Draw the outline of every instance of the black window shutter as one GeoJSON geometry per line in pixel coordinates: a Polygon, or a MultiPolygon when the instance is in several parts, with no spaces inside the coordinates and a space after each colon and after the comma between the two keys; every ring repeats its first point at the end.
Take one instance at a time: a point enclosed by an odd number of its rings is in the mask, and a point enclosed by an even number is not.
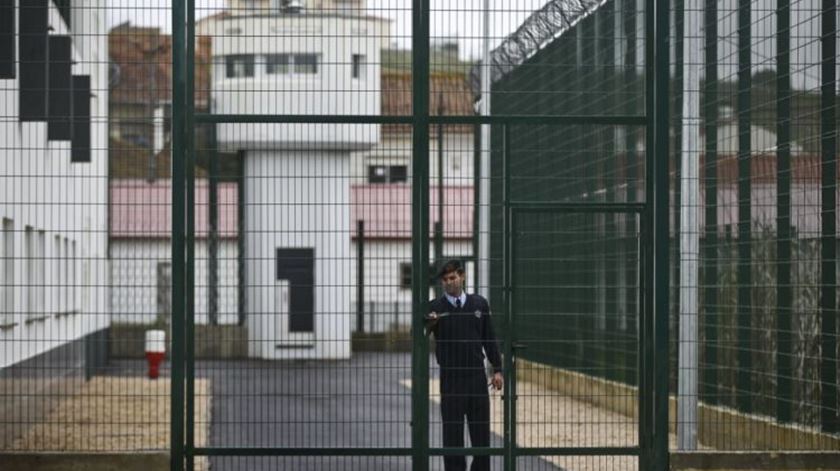
{"type": "Polygon", "coordinates": [[[71,21],[71,0],[54,0],[55,5],[68,28],[72,28],[71,21]]]}
{"type": "Polygon", "coordinates": [[[69,140],[71,136],[71,126],[70,122],[71,114],[72,85],[71,72],[72,59],[71,55],[72,43],[70,36],[49,36],[49,73],[48,140],[69,140]]]}
{"type": "Polygon", "coordinates": [[[14,78],[16,74],[15,65],[15,19],[14,0],[0,0],[0,79],[7,79],[14,78]]]}
{"type": "Polygon", "coordinates": [[[19,56],[20,64],[19,93],[19,120],[24,121],[46,121],[46,96],[47,54],[48,0],[20,0],[19,19],[19,56]]]}
{"type": "Polygon", "coordinates": [[[73,101],[72,106],[73,114],[72,131],[71,154],[71,162],[91,162],[91,108],[90,104],[91,94],[90,76],[86,75],[75,76],[75,74],[72,78],[72,89],[73,101]]]}

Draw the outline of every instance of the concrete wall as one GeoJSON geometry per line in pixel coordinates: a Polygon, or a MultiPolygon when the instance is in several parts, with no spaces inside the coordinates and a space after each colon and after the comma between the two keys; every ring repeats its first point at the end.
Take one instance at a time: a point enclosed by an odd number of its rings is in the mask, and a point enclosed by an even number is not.
{"type": "MultiPolygon", "coordinates": [[[[195,359],[241,359],[247,357],[248,343],[248,332],[244,326],[230,325],[195,325],[194,353],[195,359]]],[[[127,358],[141,359],[145,358],[145,333],[150,327],[145,325],[131,324],[112,324],[108,331],[108,358],[114,359],[127,358]]],[[[171,349],[171,341],[167,330],[167,356],[171,349]]]]}
{"type": "Polygon", "coordinates": [[[247,280],[246,309],[253,347],[257,349],[260,340],[269,351],[263,352],[251,351],[253,356],[292,358],[348,358],[350,354],[350,325],[354,312],[349,311],[353,274],[351,267],[349,205],[349,157],[347,153],[331,152],[292,152],[248,151],[245,158],[245,205],[247,280]],[[284,321],[276,317],[282,309],[277,303],[279,285],[276,276],[276,252],[277,248],[314,248],[314,331],[311,336],[279,337],[280,333],[274,328],[284,321]],[[273,345],[289,341],[297,344],[298,337],[308,346],[300,349],[276,350],[273,345]]]}

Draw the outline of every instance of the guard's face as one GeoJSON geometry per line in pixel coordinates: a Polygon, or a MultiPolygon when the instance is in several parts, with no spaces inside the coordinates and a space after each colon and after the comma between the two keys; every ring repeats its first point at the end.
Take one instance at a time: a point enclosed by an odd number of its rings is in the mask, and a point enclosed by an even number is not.
{"type": "Polygon", "coordinates": [[[464,284],[465,276],[456,271],[452,271],[443,275],[441,279],[442,286],[445,292],[451,296],[459,296],[462,292],[464,284]]]}

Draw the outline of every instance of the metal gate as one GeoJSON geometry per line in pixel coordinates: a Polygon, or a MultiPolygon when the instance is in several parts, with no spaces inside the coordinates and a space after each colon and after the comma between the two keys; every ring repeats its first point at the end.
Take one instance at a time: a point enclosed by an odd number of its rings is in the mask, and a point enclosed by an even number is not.
{"type": "MultiPolygon", "coordinates": [[[[195,0],[176,1],[172,10],[173,55],[172,294],[172,322],[171,470],[198,469],[215,458],[214,468],[394,468],[429,469],[439,466],[433,456],[484,454],[502,458],[504,469],[536,466],[568,468],[667,469],[667,361],[663,361],[667,343],[667,190],[668,2],[663,0],[626,1],[645,36],[638,41],[641,61],[627,67],[644,70],[637,89],[643,96],[630,111],[616,100],[605,114],[593,101],[599,90],[577,94],[575,106],[524,107],[517,102],[532,90],[509,88],[485,65],[484,113],[436,113],[430,68],[436,57],[430,43],[430,21],[450,10],[434,10],[428,0],[411,1],[410,114],[385,115],[362,100],[354,105],[330,98],[333,89],[272,90],[277,93],[325,96],[319,107],[301,111],[292,100],[280,108],[252,96],[249,108],[238,107],[222,93],[212,97],[209,113],[195,109],[197,32],[195,0]],[[410,414],[369,419],[334,403],[338,392],[320,387],[313,374],[335,368],[335,375],[346,375],[339,363],[312,364],[312,358],[340,359],[344,353],[324,347],[336,341],[315,316],[311,335],[275,344],[284,361],[268,365],[253,359],[225,372],[223,363],[200,364],[194,313],[196,278],[196,183],[197,129],[208,126],[216,144],[231,143],[224,151],[237,153],[239,160],[239,325],[248,326],[248,335],[259,333],[262,324],[250,320],[293,306],[293,290],[264,274],[263,265],[279,270],[279,259],[261,260],[262,236],[272,236],[271,251],[303,249],[313,254],[313,305],[344,324],[350,283],[329,277],[337,268],[318,259],[349,263],[350,252],[335,251],[314,239],[330,232],[346,234],[354,224],[342,213],[318,215],[328,226],[307,225],[293,210],[295,206],[329,208],[331,188],[343,184],[344,167],[307,167],[314,153],[368,147],[381,126],[401,126],[410,130],[410,232],[410,281],[412,309],[408,364],[353,365],[359,382],[369,367],[382,375],[390,368],[410,372],[410,414]],[[506,374],[500,447],[455,449],[435,446],[429,380],[434,379],[422,317],[428,309],[430,250],[430,137],[444,127],[469,126],[483,139],[475,171],[479,195],[474,202],[478,217],[488,223],[488,233],[472,235],[477,278],[499,313],[506,374]],[[638,198],[625,201],[600,201],[592,195],[607,189],[594,182],[578,196],[518,198],[512,158],[516,151],[515,127],[564,128],[560,135],[570,138],[583,127],[617,130],[634,127],[646,150],[626,149],[639,157],[638,198]],[[625,423],[632,431],[626,440],[603,441],[595,435],[578,435],[578,442],[560,446],[527,436],[522,408],[547,395],[524,388],[523,376],[553,375],[587,388],[619,378],[632,384],[618,400],[636,416],[625,423]],[[257,382],[235,379],[229,388],[215,393],[220,422],[240,423],[240,434],[212,431],[209,441],[200,445],[197,439],[195,377],[222,372],[230,378],[261,368],[257,382]],[[552,261],[567,262],[602,277],[599,287],[626,298],[624,318],[586,311],[606,297],[604,292],[579,293],[575,272],[554,269],[547,283],[535,283],[530,276],[552,261]],[[367,419],[387,427],[411,427],[407,442],[378,431],[376,437],[359,437],[354,427],[367,419]],[[582,325],[583,338],[549,331],[537,336],[540,316],[552,323],[572,320],[582,325]],[[297,416],[293,403],[324,399],[323,412],[334,416],[297,416]],[[539,355],[580,349],[578,359],[567,365],[539,362],[539,355]],[[612,260],[600,259],[601,271],[586,268],[593,261],[574,252],[599,246],[612,260]],[[626,331],[599,338],[584,326],[600,322],[626,331]],[[246,419],[230,415],[224,398],[239,397],[246,419]],[[309,433],[345,427],[347,435],[308,440],[309,433]],[[622,226],[621,250],[603,250],[615,241],[607,229],[622,226]],[[266,152],[284,151],[283,164],[267,164],[266,152]],[[276,377],[291,374],[293,392],[276,383],[276,377]],[[605,265],[618,260],[623,268],[623,281],[605,265]],[[255,405],[265,394],[274,398],[272,410],[255,405]],[[334,298],[318,297],[332,286],[346,291],[334,298]],[[624,345],[616,351],[597,348],[596,341],[624,345]],[[260,143],[268,137],[285,142],[277,148],[260,143]],[[282,196],[283,187],[308,197],[282,196]],[[320,144],[300,144],[300,135],[320,144]],[[505,166],[490,166],[501,155],[505,166]],[[336,298],[342,306],[324,308],[336,298]],[[316,184],[315,173],[327,178],[316,184]]],[[[265,65],[222,45],[225,63],[210,59],[214,71],[232,80],[252,78],[255,67],[267,74],[313,74],[332,65],[321,53],[264,54],[265,65]]],[[[282,33],[258,19],[246,26],[227,18],[219,18],[218,37],[243,36],[238,47],[284,40],[282,33]]],[[[364,396],[383,401],[394,394],[371,388],[349,393],[352,407],[366,408],[364,396]]],[[[604,2],[571,2],[579,8],[581,24],[595,25],[594,15],[604,2]]],[[[300,27],[284,39],[303,42],[327,31],[300,27]]],[[[350,72],[354,79],[363,77],[368,56],[354,52],[350,72]]],[[[577,60],[590,71],[609,66],[578,52],[577,60]]],[[[250,357],[266,349],[250,347],[272,337],[248,338],[250,357]]],[[[349,39],[364,41],[365,33],[355,28],[349,39]]],[[[224,93],[261,93],[259,86],[224,93]]],[[[599,148],[612,162],[617,149],[599,148]]],[[[548,399],[572,394],[549,389],[548,399]]],[[[357,239],[376,230],[361,225],[357,239]]],[[[511,66],[493,56],[492,68],[511,66]]],[[[587,178],[571,171],[560,179],[587,178]]],[[[499,51],[511,57],[509,46],[500,46],[499,51]]],[[[552,38],[535,39],[537,48],[552,38]]],[[[606,426],[596,419],[589,426],[606,426]]]]}

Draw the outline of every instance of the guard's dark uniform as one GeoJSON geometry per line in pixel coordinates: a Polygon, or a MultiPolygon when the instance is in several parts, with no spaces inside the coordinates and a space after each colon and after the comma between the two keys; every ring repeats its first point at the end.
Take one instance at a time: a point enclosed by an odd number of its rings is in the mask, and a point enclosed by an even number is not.
{"type": "MultiPolygon", "coordinates": [[[[429,329],[435,334],[437,362],[440,366],[440,388],[443,425],[443,447],[463,447],[463,420],[467,418],[471,444],[475,447],[488,447],[490,439],[490,415],[487,378],[484,369],[485,354],[496,372],[501,372],[502,363],[490,316],[489,303],[481,295],[467,295],[464,305],[459,308],[450,303],[445,295],[430,303],[430,311],[443,315],[429,329]]],[[[466,470],[466,460],[464,456],[444,456],[444,462],[446,471],[466,470]]],[[[473,457],[471,471],[490,470],[489,456],[473,457]]]]}

